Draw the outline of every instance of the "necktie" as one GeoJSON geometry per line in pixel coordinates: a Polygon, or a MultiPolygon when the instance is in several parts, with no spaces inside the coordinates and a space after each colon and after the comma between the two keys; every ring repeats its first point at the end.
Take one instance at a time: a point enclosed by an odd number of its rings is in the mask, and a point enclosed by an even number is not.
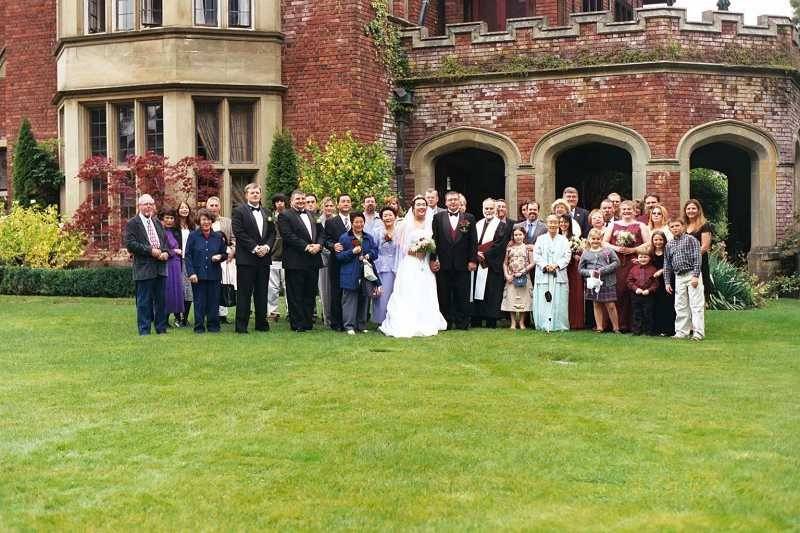
{"type": "Polygon", "coordinates": [[[346,219],[343,219],[346,231],[350,231],[351,227],[351,224],[349,218],[344,218],[346,219]]]}
{"type": "Polygon", "coordinates": [[[148,239],[150,243],[151,247],[160,249],[161,245],[156,232],[154,228],[153,224],[150,218],[147,218],[146,228],[148,236],[148,239]]]}

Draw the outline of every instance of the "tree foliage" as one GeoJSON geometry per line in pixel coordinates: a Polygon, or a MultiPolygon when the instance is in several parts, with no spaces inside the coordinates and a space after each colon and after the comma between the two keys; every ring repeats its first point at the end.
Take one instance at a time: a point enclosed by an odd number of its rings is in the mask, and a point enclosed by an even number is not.
{"type": "Polygon", "coordinates": [[[266,195],[268,199],[277,193],[288,194],[297,187],[299,178],[299,160],[296,152],[294,148],[294,141],[290,133],[284,130],[276,135],[273,142],[270,154],[266,185],[266,195]]]}
{"type": "Polygon", "coordinates": [[[359,205],[366,195],[372,194],[379,198],[388,197],[393,171],[393,164],[380,142],[363,143],[355,139],[349,131],[340,137],[333,134],[323,148],[312,139],[306,147],[307,159],[302,162],[302,177],[299,185],[306,192],[315,193],[318,197],[329,196],[335,197],[343,193],[349,194],[355,205],[359,205]]]}
{"type": "Polygon", "coordinates": [[[22,205],[37,203],[41,205],[57,205],[61,186],[64,182],[64,176],[59,169],[57,158],[47,147],[47,142],[40,146],[36,141],[32,131],[30,123],[26,118],[22,120],[14,152],[12,177],[14,198],[22,205]]]}
{"type": "Polygon", "coordinates": [[[707,219],[716,225],[727,224],[728,215],[727,211],[728,207],[728,184],[727,177],[723,174],[713,170],[704,168],[696,168],[691,170],[690,196],[700,201],[703,207],[704,213],[707,219]]]}
{"type": "Polygon", "coordinates": [[[126,209],[135,208],[135,197],[141,194],[149,194],[154,198],[158,211],[166,206],[177,207],[180,201],[189,201],[193,198],[198,202],[204,201],[210,196],[219,194],[220,172],[209,162],[202,158],[186,157],[173,164],[164,156],[149,152],[141,156],[130,156],[125,167],[120,167],[107,158],[95,157],[86,160],[79,169],[78,180],[89,184],[90,193],[74,214],[71,226],[83,232],[89,239],[90,251],[105,250],[119,250],[122,246],[122,234],[127,215],[126,209]]]}
{"type": "Polygon", "coordinates": [[[80,233],[63,227],[57,207],[52,205],[42,208],[35,205],[31,207],[24,207],[15,201],[9,215],[0,218],[0,265],[25,266],[35,268],[64,268],[83,253],[83,237],[80,233]]]}

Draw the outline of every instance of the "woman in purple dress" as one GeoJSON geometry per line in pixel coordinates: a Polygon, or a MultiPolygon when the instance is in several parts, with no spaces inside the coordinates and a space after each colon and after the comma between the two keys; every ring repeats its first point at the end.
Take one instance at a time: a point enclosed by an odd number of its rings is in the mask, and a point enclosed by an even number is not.
{"type": "Polygon", "coordinates": [[[381,289],[378,297],[373,299],[373,307],[371,321],[380,325],[385,319],[389,299],[393,291],[395,276],[398,264],[397,255],[397,247],[395,239],[395,225],[397,217],[397,211],[392,207],[386,206],[381,209],[380,214],[383,224],[377,225],[374,236],[379,250],[379,254],[375,261],[376,272],[381,281],[381,289]]]}
{"type": "Polygon", "coordinates": [[[184,295],[182,265],[182,253],[180,229],[176,227],[176,213],[174,209],[168,208],[162,214],[162,221],[165,231],[169,258],[167,262],[167,276],[165,280],[165,303],[167,317],[170,313],[175,315],[175,324],[179,326],[182,322],[182,314],[184,310],[184,295]]]}

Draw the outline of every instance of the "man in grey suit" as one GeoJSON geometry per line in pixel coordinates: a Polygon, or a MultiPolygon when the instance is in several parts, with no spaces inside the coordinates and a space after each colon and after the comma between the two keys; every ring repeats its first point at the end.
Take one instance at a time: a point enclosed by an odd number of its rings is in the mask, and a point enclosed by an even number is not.
{"type": "Polygon", "coordinates": [[[526,207],[527,207],[526,213],[527,219],[520,222],[514,225],[514,228],[521,228],[525,233],[525,243],[532,246],[540,235],[547,233],[547,225],[538,218],[539,210],[539,204],[535,200],[527,203],[526,207]]]}
{"type": "Polygon", "coordinates": [[[143,194],[138,200],[139,214],[130,219],[126,225],[125,238],[126,248],[133,256],[133,276],[136,287],[136,302],[138,331],[140,335],[149,335],[153,322],[157,334],[167,333],[167,317],[165,309],[164,291],[166,274],[166,263],[168,259],[167,246],[164,229],[155,215],[155,202],[149,194],[143,194]]]}
{"type": "Polygon", "coordinates": [[[428,205],[428,210],[431,214],[431,216],[438,214],[438,213],[446,210],[438,206],[439,198],[438,191],[434,188],[430,188],[425,191],[424,195],[426,202],[428,205]]]}

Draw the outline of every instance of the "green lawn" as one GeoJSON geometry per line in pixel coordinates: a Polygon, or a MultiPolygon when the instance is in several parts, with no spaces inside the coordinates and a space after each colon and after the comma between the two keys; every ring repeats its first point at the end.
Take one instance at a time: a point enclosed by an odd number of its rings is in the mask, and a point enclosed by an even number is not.
{"type": "Polygon", "coordinates": [[[407,341],[387,339],[374,332],[354,338],[325,331],[294,335],[283,322],[269,334],[198,336],[182,329],[165,336],[137,337],[132,301],[0,296],[0,530],[394,529],[783,530],[800,529],[800,302],[780,301],[758,311],[707,313],[707,340],[701,343],[580,333],[546,335],[529,331],[447,332],[435,338],[407,341]]]}

